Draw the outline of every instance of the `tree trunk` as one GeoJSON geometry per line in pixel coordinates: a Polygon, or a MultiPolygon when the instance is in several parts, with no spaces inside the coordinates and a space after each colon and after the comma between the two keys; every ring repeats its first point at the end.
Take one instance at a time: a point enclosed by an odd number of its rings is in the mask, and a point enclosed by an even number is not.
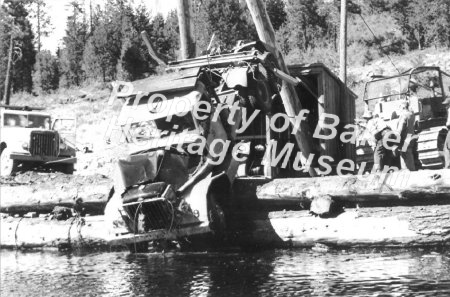
{"type": "Polygon", "coordinates": [[[12,61],[13,49],[13,36],[11,31],[9,49],[8,54],[8,58],[6,74],[5,83],[4,95],[3,100],[6,106],[10,104],[10,95],[11,86],[10,88],[11,76],[12,61]]]}
{"type": "Polygon", "coordinates": [[[285,247],[312,247],[318,243],[333,247],[343,248],[352,247],[403,247],[426,246],[445,246],[450,244],[450,205],[438,206],[388,207],[349,209],[335,217],[325,219],[312,215],[307,211],[284,211],[241,213],[232,220],[234,230],[233,235],[240,245],[285,247]]]}
{"type": "Polygon", "coordinates": [[[442,170],[424,170],[413,172],[405,170],[387,174],[373,174],[359,177],[354,175],[348,176],[331,176],[315,178],[300,178],[276,179],[257,188],[256,195],[260,200],[279,202],[279,204],[294,205],[304,204],[306,207],[314,198],[327,195],[331,196],[333,200],[347,206],[378,205],[418,205],[438,203],[450,204],[450,170],[444,169],[442,170]]]}

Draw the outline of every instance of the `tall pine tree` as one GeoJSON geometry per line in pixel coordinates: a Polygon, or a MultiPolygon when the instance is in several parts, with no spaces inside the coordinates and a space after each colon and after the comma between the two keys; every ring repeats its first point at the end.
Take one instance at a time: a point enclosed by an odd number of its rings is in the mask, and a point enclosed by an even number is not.
{"type": "Polygon", "coordinates": [[[1,98],[3,98],[4,86],[8,58],[9,42],[12,34],[14,42],[13,44],[17,52],[21,53],[20,60],[18,56],[14,55],[16,58],[11,71],[10,90],[13,92],[22,91],[31,92],[32,88],[32,77],[33,65],[35,61],[35,50],[33,44],[33,33],[29,19],[29,15],[25,6],[25,2],[9,0],[5,0],[1,6],[0,13],[1,20],[0,25],[0,90],[1,98]]]}
{"type": "Polygon", "coordinates": [[[61,62],[61,74],[60,85],[66,87],[75,85],[76,86],[80,85],[84,79],[84,72],[82,68],[82,62],[84,49],[87,38],[87,27],[86,20],[81,3],[77,1],[72,1],[69,6],[71,13],[67,20],[67,24],[66,35],[63,39],[64,47],[61,51],[60,64],[61,62]]]}

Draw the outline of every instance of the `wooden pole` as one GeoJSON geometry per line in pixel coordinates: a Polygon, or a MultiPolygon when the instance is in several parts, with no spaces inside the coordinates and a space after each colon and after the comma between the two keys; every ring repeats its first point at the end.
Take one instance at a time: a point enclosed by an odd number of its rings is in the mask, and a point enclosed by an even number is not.
{"type": "Polygon", "coordinates": [[[180,43],[181,59],[188,59],[193,57],[193,43],[192,34],[191,21],[190,10],[191,12],[189,0],[178,0],[177,7],[177,12],[179,24],[180,32],[180,43]]]}
{"type": "MultiPolygon", "coordinates": [[[[284,61],[283,56],[276,43],[275,33],[265,8],[265,4],[263,0],[246,0],[249,9],[256,27],[259,39],[268,45],[278,63],[278,68],[289,75],[289,71],[284,61]]],[[[302,107],[297,93],[294,86],[283,80],[280,93],[285,109],[286,113],[291,119],[292,125],[295,125],[295,118],[302,109],[302,107]]],[[[295,136],[297,142],[302,153],[302,163],[304,163],[314,151],[311,133],[308,123],[303,120],[300,124],[299,128],[295,136]]],[[[315,168],[311,165],[309,172],[311,176],[317,176],[315,168]]]]}
{"type": "Polygon", "coordinates": [[[147,47],[149,53],[153,60],[154,59],[161,67],[165,67],[168,65],[160,58],[159,58],[152,46],[150,40],[146,31],[142,31],[141,33],[141,37],[142,37],[147,47]]]}
{"type": "Polygon", "coordinates": [[[347,0],[341,0],[341,9],[340,32],[340,78],[346,86],[347,78],[347,43],[347,0]]]}
{"type": "Polygon", "coordinates": [[[12,65],[13,45],[13,35],[11,34],[10,38],[10,42],[8,56],[7,68],[6,72],[5,87],[3,97],[3,101],[5,102],[5,106],[10,104],[10,89],[11,71],[12,65]]]}

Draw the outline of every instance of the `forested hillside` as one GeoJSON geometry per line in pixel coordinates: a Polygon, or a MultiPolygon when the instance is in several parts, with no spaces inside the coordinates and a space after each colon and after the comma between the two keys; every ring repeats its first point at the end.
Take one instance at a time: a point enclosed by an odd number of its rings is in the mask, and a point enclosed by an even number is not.
{"type": "MultiPolygon", "coordinates": [[[[105,5],[92,7],[88,12],[83,0],[73,0],[67,7],[70,13],[62,46],[53,53],[42,49],[42,37],[49,34],[52,14],[43,0],[4,0],[0,10],[0,97],[3,98],[5,77],[10,44],[13,40],[15,61],[12,71],[12,92],[32,92],[36,95],[55,91],[59,88],[68,88],[94,83],[107,83],[116,79],[134,80],[158,73],[157,64],[151,59],[139,34],[143,30],[147,31],[158,54],[166,60],[177,60],[179,44],[177,15],[174,10],[166,16],[151,14],[144,4],[129,0],[117,0],[105,1],[105,5]]],[[[450,48],[450,0],[355,0],[349,4],[349,30],[348,35],[349,67],[363,66],[378,58],[403,55],[413,51],[450,48]]],[[[334,70],[338,63],[339,21],[340,0],[266,0],[267,10],[274,26],[281,49],[290,63],[303,63],[322,62],[334,70]]],[[[197,54],[205,49],[214,32],[223,48],[233,47],[238,40],[251,40],[257,37],[255,29],[244,0],[192,0],[194,7],[195,36],[197,54]]]]}

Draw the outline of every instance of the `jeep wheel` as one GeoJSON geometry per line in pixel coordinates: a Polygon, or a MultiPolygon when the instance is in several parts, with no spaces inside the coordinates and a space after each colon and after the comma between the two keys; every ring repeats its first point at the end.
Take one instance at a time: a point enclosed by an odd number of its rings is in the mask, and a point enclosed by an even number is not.
{"type": "Polygon", "coordinates": [[[5,148],[1,154],[0,161],[0,176],[7,176],[12,174],[16,172],[18,165],[18,161],[11,159],[10,156],[11,153],[8,148],[5,148]]]}

